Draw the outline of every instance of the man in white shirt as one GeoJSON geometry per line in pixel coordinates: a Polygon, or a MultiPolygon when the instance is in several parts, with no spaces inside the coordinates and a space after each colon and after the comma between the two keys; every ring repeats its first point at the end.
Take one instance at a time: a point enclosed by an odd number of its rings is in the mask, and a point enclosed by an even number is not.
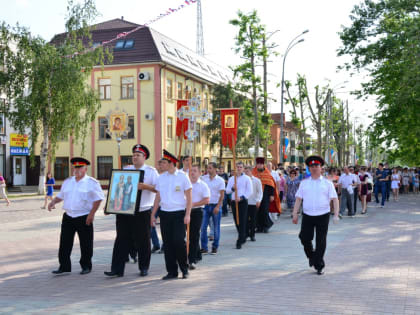
{"type": "Polygon", "coordinates": [[[155,197],[155,186],[157,182],[158,174],[155,168],[144,164],[150,155],[148,148],[140,144],[136,144],[132,149],[132,158],[133,164],[123,168],[129,170],[140,170],[144,171],[144,175],[143,182],[134,185],[142,193],[137,196],[134,216],[121,214],[116,214],[116,238],[114,244],[112,259],[111,271],[105,271],[104,274],[108,276],[115,276],[120,277],[124,275],[125,265],[127,257],[131,247],[134,247],[134,252],[139,254],[138,264],[140,272],[140,276],[147,276],[150,264],[151,254],[150,234],[151,230],[150,222],[151,210],[153,206],[155,197]]]}
{"type": "Polygon", "coordinates": [[[339,187],[339,191],[341,191],[340,210],[340,216],[344,215],[345,208],[347,207],[348,211],[348,216],[353,218],[353,200],[354,188],[357,184],[354,174],[350,174],[349,167],[345,166],[342,174],[339,179],[338,183],[339,187]]]}
{"type": "Polygon", "coordinates": [[[55,205],[64,200],[63,208],[65,212],[63,215],[61,227],[60,243],[58,256],[60,267],[52,272],[54,274],[61,274],[71,272],[71,262],[70,258],[74,240],[74,236],[77,231],[79,239],[81,254],[80,263],[82,270],[79,274],[87,274],[91,272],[92,267],[93,245],[93,222],[95,214],[102,200],[105,198],[101,187],[97,180],[87,175],[87,167],[91,163],[83,158],[76,157],[71,159],[71,163],[74,168],[74,175],[64,181],[60,191],[48,206],[48,211],[55,209],[55,205]]]}
{"type": "Polygon", "coordinates": [[[349,172],[353,175],[354,179],[354,182],[355,186],[353,186],[353,215],[356,215],[357,211],[357,204],[358,200],[359,192],[361,189],[361,183],[359,177],[355,172],[355,168],[352,166],[349,167],[349,172]]]}
{"type": "Polygon", "coordinates": [[[151,217],[151,223],[154,227],[156,220],[155,215],[160,205],[160,211],[159,211],[161,230],[164,246],[165,263],[168,274],[161,279],[166,280],[178,278],[178,265],[183,275],[183,279],[188,278],[188,269],[186,243],[185,242],[186,230],[185,225],[190,224],[190,217],[192,202],[192,185],[189,178],[184,172],[177,170],[176,166],[178,159],[166,150],[163,150],[163,163],[167,164],[167,171],[159,176],[155,189],[157,190],[155,201],[151,217]]]}
{"type": "Polygon", "coordinates": [[[208,186],[204,181],[200,179],[201,171],[199,164],[193,164],[190,169],[190,178],[192,185],[192,205],[190,225],[189,246],[188,258],[189,264],[189,269],[194,270],[199,259],[201,258],[199,242],[200,238],[200,229],[202,224],[203,214],[203,208],[209,203],[210,199],[210,190],[208,186]]]}
{"type": "Polygon", "coordinates": [[[251,241],[255,241],[256,219],[257,211],[260,206],[263,196],[262,184],[260,179],[252,175],[252,166],[245,166],[245,174],[251,178],[252,184],[252,194],[248,200],[248,212],[247,229],[246,227],[247,235],[250,237],[251,241]]]}
{"type": "Polygon", "coordinates": [[[187,155],[183,157],[182,158],[182,166],[184,166],[180,170],[186,174],[189,175],[189,173],[192,163],[192,157],[187,155]]]}
{"type": "Polygon", "coordinates": [[[301,229],[299,237],[304,248],[305,253],[309,261],[309,266],[316,269],[318,275],[322,275],[325,266],[324,257],[325,252],[330,213],[330,201],[333,200],[334,210],[334,223],[338,222],[338,201],[336,192],[332,182],[321,176],[321,168],[324,164],[324,160],[318,156],[310,156],[304,161],[308,165],[311,173],[310,177],[302,181],[296,194],[296,200],[293,211],[293,223],[298,224],[298,212],[303,202],[303,211],[301,229]],[[312,242],[314,235],[314,229],[316,232],[316,246],[314,251],[312,242]]]}
{"type": "Polygon", "coordinates": [[[204,210],[204,214],[203,221],[201,229],[201,253],[205,254],[208,253],[208,246],[207,227],[211,219],[213,223],[214,229],[214,237],[212,245],[212,249],[211,254],[216,254],[219,246],[220,237],[221,207],[223,203],[224,197],[225,183],[222,177],[217,175],[217,164],[213,162],[210,162],[207,169],[208,173],[202,177],[203,181],[206,183],[210,190],[210,199],[209,204],[205,206],[204,210]]]}
{"type": "Polygon", "coordinates": [[[246,224],[248,216],[247,214],[248,208],[248,199],[252,193],[252,183],[250,178],[243,173],[244,169],[244,166],[242,162],[237,162],[235,175],[230,177],[226,189],[226,193],[232,193],[232,200],[231,205],[232,209],[233,217],[238,233],[238,238],[236,244],[236,249],[241,249],[242,244],[246,243],[246,224]],[[236,201],[238,204],[238,217],[239,225],[237,221],[236,207],[236,201]],[[237,187],[235,187],[235,176],[237,183],[237,187]]]}

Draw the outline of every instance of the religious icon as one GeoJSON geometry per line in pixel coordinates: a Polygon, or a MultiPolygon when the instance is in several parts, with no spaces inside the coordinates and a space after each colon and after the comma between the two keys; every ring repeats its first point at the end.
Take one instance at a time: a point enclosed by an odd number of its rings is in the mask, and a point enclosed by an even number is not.
{"type": "Polygon", "coordinates": [[[111,115],[111,117],[112,131],[121,132],[125,130],[125,115],[119,114],[113,114],[115,115],[111,115]]]}
{"type": "Polygon", "coordinates": [[[136,189],[138,183],[143,182],[144,176],[144,170],[112,170],[109,186],[109,191],[105,208],[105,213],[122,214],[128,214],[133,215],[135,212],[136,199],[141,199],[141,192],[136,189]]]}
{"type": "Polygon", "coordinates": [[[235,127],[235,124],[234,115],[225,115],[224,118],[224,128],[226,128],[231,129],[235,127]]]}

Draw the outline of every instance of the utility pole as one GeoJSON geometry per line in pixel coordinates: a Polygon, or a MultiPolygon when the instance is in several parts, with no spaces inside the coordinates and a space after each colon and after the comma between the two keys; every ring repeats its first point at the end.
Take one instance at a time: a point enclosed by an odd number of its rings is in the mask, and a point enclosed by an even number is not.
{"type": "Polygon", "coordinates": [[[201,0],[197,0],[197,22],[196,47],[196,51],[198,55],[204,56],[204,43],[203,30],[202,17],[201,0]]]}
{"type": "MultiPolygon", "coordinates": [[[[262,40],[263,48],[263,109],[264,115],[267,115],[268,108],[267,81],[267,56],[268,54],[266,44],[266,35],[264,32],[262,40]]],[[[267,160],[268,140],[268,136],[264,141],[264,149],[263,147],[264,156],[265,160],[267,160]]]]}

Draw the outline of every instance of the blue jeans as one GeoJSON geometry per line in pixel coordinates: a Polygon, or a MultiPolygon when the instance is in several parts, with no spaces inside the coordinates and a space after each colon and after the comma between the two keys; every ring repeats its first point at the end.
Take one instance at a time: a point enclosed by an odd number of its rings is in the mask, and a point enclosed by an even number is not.
{"type": "Polygon", "coordinates": [[[203,214],[203,220],[201,230],[201,248],[205,250],[208,250],[208,245],[207,226],[208,228],[210,218],[212,218],[214,229],[214,239],[212,244],[212,248],[216,248],[217,249],[219,245],[220,235],[220,228],[221,216],[222,212],[220,208],[218,214],[215,215],[213,212],[216,205],[217,204],[209,204],[205,206],[203,214]]]}
{"type": "MultiPolygon", "coordinates": [[[[159,239],[157,234],[156,227],[151,227],[151,237],[152,243],[154,248],[160,248],[160,246],[159,239]]],[[[158,210],[155,215],[155,217],[156,219],[159,213],[159,210],[158,210]]]]}
{"type": "Polygon", "coordinates": [[[229,215],[228,214],[228,207],[227,209],[228,202],[228,198],[226,193],[225,192],[224,196],[222,208],[222,214],[225,216],[229,215]]]}
{"type": "Polygon", "coordinates": [[[385,205],[386,195],[386,183],[384,182],[378,182],[377,184],[376,182],[374,189],[375,187],[375,195],[376,203],[379,203],[379,200],[378,195],[380,191],[382,196],[381,205],[383,206],[385,205]]]}

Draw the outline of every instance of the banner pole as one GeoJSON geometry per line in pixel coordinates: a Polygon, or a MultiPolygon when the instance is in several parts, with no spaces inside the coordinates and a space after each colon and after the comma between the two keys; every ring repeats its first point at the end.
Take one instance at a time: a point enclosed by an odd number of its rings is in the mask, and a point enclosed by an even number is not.
{"type": "Polygon", "coordinates": [[[232,133],[232,147],[233,163],[235,175],[234,174],[234,179],[235,197],[236,217],[236,221],[238,226],[239,226],[239,215],[238,202],[238,198],[237,182],[237,178],[236,159],[236,146],[234,136],[232,133]]]}

